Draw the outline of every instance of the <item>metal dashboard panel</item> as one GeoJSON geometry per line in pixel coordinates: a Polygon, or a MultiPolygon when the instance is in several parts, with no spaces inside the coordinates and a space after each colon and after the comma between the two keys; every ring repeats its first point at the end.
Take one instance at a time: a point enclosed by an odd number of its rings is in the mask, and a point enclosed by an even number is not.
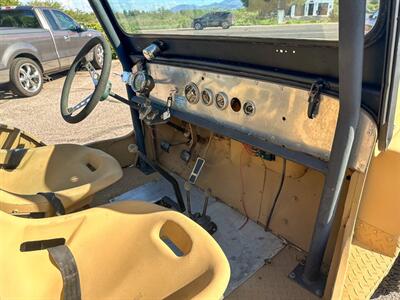
{"type": "MultiPolygon", "coordinates": [[[[297,152],[305,153],[324,161],[328,161],[329,159],[337,122],[339,109],[339,101],[335,98],[326,95],[322,95],[318,116],[314,119],[309,119],[307,115],[308,107],[308,91],[283,85],[236,76],[227,75],[179,67],[155,64],[148,64],[148,70],[156,82],[155,89],[151,92],[152,100],[165,105],[172,91],[177,91],[172,108],[182,112],[202,117],[212,122],[237,129],[244,133],[297,152]],[[189,104],[184,95],[184,87],[191,82],[195,83],[201,91],[209,88],[215,95],[221,92],[225,93],[229,99],[238,98],[243,106],[244,102],[251,101],[255,104],[256,112],[253,116],[247,116],[242,109],[238,112],[234,112],[230,105],[224,110],[219,110],[214,103],[208,107],[201,100],[196,104],[189,104]]],[[[358,149],[351,159],[351,166],[356,170],[365,171],[376,139],[376,126],[367,113],[363,111],[360,122],[357,144],[355,148],[358,149]]]]}

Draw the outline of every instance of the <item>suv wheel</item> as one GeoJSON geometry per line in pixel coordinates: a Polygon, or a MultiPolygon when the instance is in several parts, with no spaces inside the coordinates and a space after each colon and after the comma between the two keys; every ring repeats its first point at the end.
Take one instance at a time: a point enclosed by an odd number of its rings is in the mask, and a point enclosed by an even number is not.
{"type": "Polygon", "coordinates": [[[203,28],[202,24],[200,23],[195,23],[194,26],[195,30],[202,30],[203,28]]]}
{"type": "Polygon", "coordinates": [[[17,58],[12,62],[10,70],[10,77],[12,88],[16,94],[22,97],[31,97],[39,94],[42,89],[43,85],[43,74],[40,66],[36,62],[31,59],[27,58],[17,58]]]}
{"type": "Polygon", "coordinates": [[[229,29],[230,28],[230,24],[227,22],[223,22],[222,24],[222,28],[225,29],[229,29]]]}
{"type": "Polygon", "coordinates": [[[97,45],[94,49],[93,55],[93,59],[92,63],[94,68],[96,69],[100,69],[103,67],[104,59],[104,50],[102,46],[101,45],[97,45]]]}

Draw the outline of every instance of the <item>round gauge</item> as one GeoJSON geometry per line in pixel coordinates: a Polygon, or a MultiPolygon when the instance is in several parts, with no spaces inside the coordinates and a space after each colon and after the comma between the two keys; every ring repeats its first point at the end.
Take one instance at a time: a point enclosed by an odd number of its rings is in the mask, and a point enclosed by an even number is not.
{"type": "Polygon", "coordinates": [[[216,101],[216,106],[221,110],[223,110],[227,108],[229,102],[228,98],[226,94],[221,92],[217,94],[215,99],[216,101]]]}
{"type": "Polygon", "coordinates": [[[200,99],[200,93],[199,89],[197,85],[193,83],[189,83],[185,88],[185,97],[189,103],[194,104],[198,103],[200,99]]]}
{"type": "Polygon", "coordinates": [[[210,106],[213,102],[213,92],[211,90],[207,89],[205,89],[202,93],[201,98],[202,96],[202,100],[205,105],[210,106]]]}
{"type": "Polygon", "coordinates": [[[144,71],[140,71],[133,76],[129,83],[133,90],[138,93],[142,94],[146,93],[150,93],[152,89],[153,89],[155,85],[154,80],[151,76],[144,71]]]}
{"type": "Polygon", "coordinates": [[[250,101],[249,101],[245,103],[243,107],[244,113],[248,116],[253,116],[256,112],[256,108],[254,102],[250,101]]]}

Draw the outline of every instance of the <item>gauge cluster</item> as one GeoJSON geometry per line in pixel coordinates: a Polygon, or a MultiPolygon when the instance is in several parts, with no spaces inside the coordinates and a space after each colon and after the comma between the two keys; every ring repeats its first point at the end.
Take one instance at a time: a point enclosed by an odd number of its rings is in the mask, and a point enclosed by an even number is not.
{"type": "Polygon", "coordinates": [[[247,101],[242,104],[241,100],[234,96],[231,100],[225,92],[218,92],[214,93],[213,89],[207,88],[201,89],[196,83],[190,82],[185,86],[184,91],[184,95],[187,102],[191,104],[200,104],[200,99],[202,100],[201,103],[207,106],[215,106],[218,110],[223,111],[231,107],[232,111],[238,113],[242,111],[244,115],[249,116],[254,116],[256,112],[255,102],[251,101],[247,101]]]}

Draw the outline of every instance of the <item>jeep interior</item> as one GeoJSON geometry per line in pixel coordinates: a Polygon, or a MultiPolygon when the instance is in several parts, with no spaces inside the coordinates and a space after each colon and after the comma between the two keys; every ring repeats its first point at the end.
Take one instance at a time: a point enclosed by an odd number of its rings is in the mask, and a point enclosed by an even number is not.
{"type": "MultiPolygon", "coordinates": [[[[319,37],[297,24],[287,36],[279,36],[279,26],[244,30],[234,24],[229,28],[149,28],[143,15],[169,13],[156,1],[88,0],[108,38],[94,37],[79,53],[67,75],[62,93],[60,109],[65,122],[78,125],[95,109],[101,109],[102,103],[111,99],[126,104],[131,109],[133,133],[126,136],[87,145],[46,145],[18,129],[0,126],[0,267],[0,299],[222,299],[369,299],[392,267],[399,253],[400,227],[398,192],[400,164],[399,110],[396,106],[399,76],[397,67],[399,1],[381,0],[375,25],[366,28],[367,0],[331,1],[334,6],[306,7],[307,11],[340,10],[338,21],[319,37]],[[78,72],[89,72],[94,84],[92,94],[76,104],[70,102],[71,85],[78,72]],[[127,88],[127,98],[114,91],[110,81],[112,55],[108,40],[122,63],[121,77],[127,88]],[[117,186],[122,176],[136,185],[129,192],[95,203],[90,201],[101,191],[117,186]],[[104,64],[100,73],[84,57],[99,43],[104,49],[104,64]],[[127,179],[125,169],[134,170],[127,179]]],[[[195,8],[208,1],[189,1],[195,8]]],[[[248,10],[261,1],[248,0],[248,10]]]]}

